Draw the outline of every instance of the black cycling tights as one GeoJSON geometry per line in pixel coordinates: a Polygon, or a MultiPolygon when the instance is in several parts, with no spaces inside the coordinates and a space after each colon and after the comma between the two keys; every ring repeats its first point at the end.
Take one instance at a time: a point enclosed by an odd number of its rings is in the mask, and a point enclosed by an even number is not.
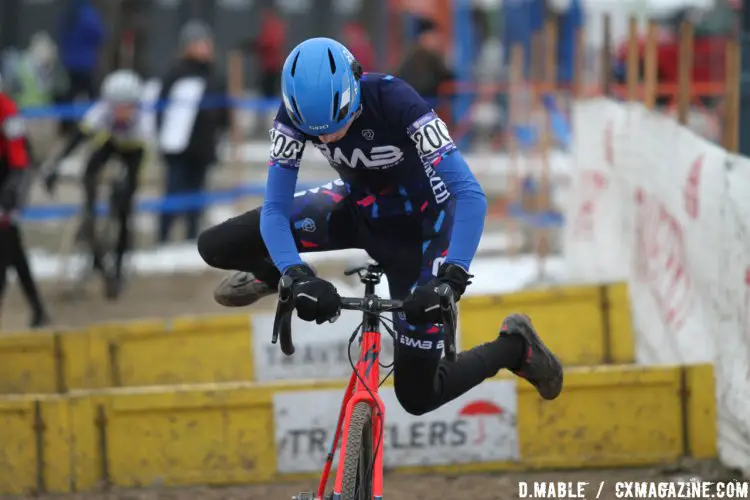
{"type": "Polygon", "coordinates": [[[115,264],[114,273],[117,278],[121,276],[123,260],[131,245],[130,226],[133,199],[138,186],[138,178],[145,153],[143,148],[127,149],[121,149],[110,139],[103,144],[93,152],[87,164],[84,176],[85,200],[84,207],[86,214],[93,217],[96,203],[100,174],[107,162],[113,155],[119,157],[124,166],[123,177],[118,183],[120,191],[119,197],[121,206],[109,208],[115,211],[118,222],[118,234],[115,249],[115,264]]]}
{"type": "Polygon", "coordinates": [[[0,230],[0,306],[2,303],[7,281],[7,270],[13,267],[34,316],[40,316],[44,314],[44,309],[41,298],[31,272],[28,260],[19,229],[16,225],[1,225],[0,230]]]}
{"type": "Polygon", "coordinates": [[[502,369],[519,370],[524,348],[524,341],[519,335],[500,337],[459,354],[455,362],[449,362],[444,359],[438,359],[414,356],[396,347],[394,366],[394,387],[397,398],[407,412],[414,415],[420,415],[430,412],[462,395],[489,378],[493,377],[502,369]]]}

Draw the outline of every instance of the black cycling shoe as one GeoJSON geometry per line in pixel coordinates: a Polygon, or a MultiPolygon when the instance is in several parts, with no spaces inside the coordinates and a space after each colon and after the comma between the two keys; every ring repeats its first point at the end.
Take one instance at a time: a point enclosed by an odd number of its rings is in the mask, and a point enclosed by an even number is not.
{"type": "Polygon", "coordinates": [[[217,303],[226,307],[242,307],[250,305],[265,297],[275,294],[278,290],[255,278],[254,274],[247,272],[237,272],[221,280],[214,292],[214,298],[217,303]]]}
{"type": "Polygon", "coordinates": [[[124,287],[124,281],[123,277],[112,274],[108,274],[104,279],[105,296],[107,300],[113,301],[118,299],[121,295],[123,291],[124,287]]]}
{"type": "Polygon", "coordinates": [[[535,330],[529,317],[523,314],[510,314],[502,323],[500,335],[519,335],[523,337],[526,344],[524,357],[519,370],[513,372],[533,385],[544,400],[552,400],[558,397],[563,387],[563,368],[560,362],[545,345],[535,330]]]}
{"type": "Polygon", "coordinates": [[[37,309],[33,311],[29,325],[31,329],[43,328],[51,324],[51,320],[50,318],[44,309],[37,309]]]}

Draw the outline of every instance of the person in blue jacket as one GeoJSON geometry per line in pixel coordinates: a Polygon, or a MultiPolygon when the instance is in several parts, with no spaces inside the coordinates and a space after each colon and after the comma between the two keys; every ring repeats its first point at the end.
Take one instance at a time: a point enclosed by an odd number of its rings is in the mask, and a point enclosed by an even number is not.
{"type": "Polygon", "coordinates": [[[338,317],[341,299],[334,285],[320,277],[301,259],[300,252],[315,252],[351,248],[362,248],[385,269],[392,298],[404,300],[404,313],[394,314],[398,342],[394,362],[395,392],[402,406],[412,414],[425,414],[454,399],[506,367],[532,383],[544,399],[555,399],[562,390],[562,366],[540,339],[527,316],[518,314],[506,317],[495,340],[461,353],[455,363],[441,361],[443,330],[436,325],[440,319],[436,286],[447,282],[458,299],[464,293],[471,277],[469,269],[482,233],[487,204],[484,193],[452,139],[446,125],[409,84],[390,75],[365,73],[346,47],[328,38],[314,38],[301,43],[289,54],[282,71],[282,102],[270,133],[270,159],[264,205],[204,231],[198,239],[198,250],[205,262],[215,268],[240,271],[221,282],[214,296],[224,306],[245,306],[275,292],[281,275],[291,276],[297,313],[302,320],[322,323],[338,317]],[[308,141],[325,156],[340,178],[318,188],[295,193],[302,156],[308,141]]]}
{"type": "MultiPolygon", "coordinates": [[[[72,0],[63,18],[59,35],[58,44],[61,62],[66,71],[68,82],[67,88],[58,98],[61,103],[69,103],[82,96],[92,101],[95,97],[97,89],[96,80],[96,73],[99,62],[100,49],[105,41],[105,26],[98,12],[90,0],[72,0]]],[[[64,131],[71,130],[75,123],[64,119],[61,124],[64,131]]]]}

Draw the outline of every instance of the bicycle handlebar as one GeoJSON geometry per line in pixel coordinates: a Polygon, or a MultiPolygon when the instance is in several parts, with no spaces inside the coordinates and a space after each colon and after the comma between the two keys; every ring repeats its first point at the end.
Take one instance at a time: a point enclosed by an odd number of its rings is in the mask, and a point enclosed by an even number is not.
{"type": "MultiPolygon", "coordinates": [[[[293,281],[290,276],[283,276],[279,282],[277,307],[273,326],[272,343],[276,344],[280,340],[280,348],[285,355],[290,356],[295,352],[292,336],[291,322],[292,314],[295,308],[294,299],[292,291],[293,281]]],[[[450,361],[455,361],[457,354],[455,338],[456,338],[457,310],[452,289],[447,284],[443,284],[438,287],[437,292],[440,298],[441,322],[444,326],[445,336],[444,345],[445,357],[450,361]]],[[[397,312],[402,310],[403,301],[384,299],[374,296],[362,297],[341,297],[341,310],[356,310],[369,314],[378,315],[384,312],[397,312]]]]}

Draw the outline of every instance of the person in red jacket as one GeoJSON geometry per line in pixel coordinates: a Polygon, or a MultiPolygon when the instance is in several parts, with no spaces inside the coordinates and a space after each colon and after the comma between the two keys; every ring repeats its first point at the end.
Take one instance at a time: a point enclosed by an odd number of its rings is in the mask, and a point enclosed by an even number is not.
{"type": "Polygon", "coordinates": [[[50,323],[28,263],[28,259],[23,243],[17,221],[29,177],[30,157],[26,138],[24,121],[12,99],[2,92],[2,82],[0,78],[0,306],[4,295],[7,270],[13,267],[32,310],[30,325],[33,329],[50,323]]]}

